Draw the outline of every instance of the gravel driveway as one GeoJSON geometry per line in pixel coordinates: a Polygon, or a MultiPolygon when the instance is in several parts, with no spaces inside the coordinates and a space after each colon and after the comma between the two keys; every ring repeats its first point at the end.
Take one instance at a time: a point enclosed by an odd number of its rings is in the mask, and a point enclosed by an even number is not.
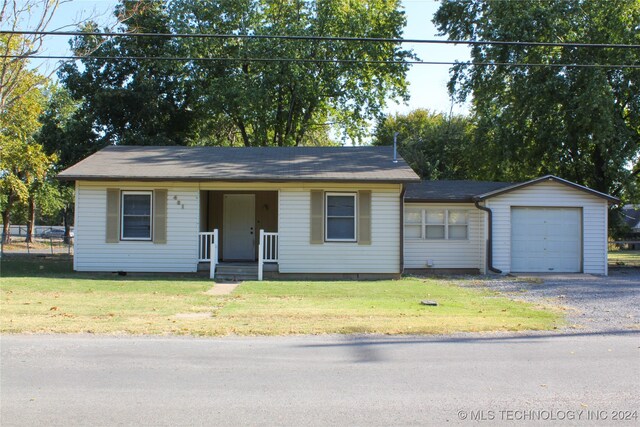
{"type": "MultiPolygon", "coordinates": [[[[493,280],[472,281],[475,286],[480,285],[501,292],[514,299],[559,306],[565,309],[568,330],[590,332],[607,332],[640,330],[640,268],[621,268],[610,270],[608,277],[585,274],[557,275],[546,274],[534,275],[521,275],[493,280]]],[[[468,282],[461,285],[469,286],[468,282]]]]}

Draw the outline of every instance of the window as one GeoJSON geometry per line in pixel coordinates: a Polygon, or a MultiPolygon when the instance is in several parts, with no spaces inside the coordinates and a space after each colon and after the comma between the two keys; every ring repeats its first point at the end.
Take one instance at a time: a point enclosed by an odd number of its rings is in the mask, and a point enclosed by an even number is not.
{"type": "Polygon", "coordinates": [[[448,239],[453,240],[466,240],[468,237],[468,216],[466,211],[458,210],[449,210],[448,213],[448,239]]]}
{"type": "Polygon", "coordinates": [[[408,238],[415,238],[419,239],[422,238],[422,225],[423,221],[422,218],[423,210],[414,208],[407,208],[405,212],[405,236],[408,238]]]}
{"type": "Polygon", "coordinates": [[[404,221],[405,229],[405,238],[412,239],[443,240],[468,240],[468,212],[464,210],[428,209],[406,208],[404,221]]]}
{"type": "Polygon", "coordinates": [[[334,193],[326,193],[326,232],[325,239],[328,241],[347,241],[352,242],[356,241],[356,194],[334,193]]]}
{"type": "Polygon", "coordinates": [[[121,201],[121,240],[152,240],[152,227],[151,223],[152,213],[152,191],[123,191],[121,201]]]}
{"type": "Polygon", "coordinates": [[[425,239],[446,239],[446,226],[445,221],[446,215],[446,211],[442,210],[426,210],[425,213],[425,239]]]}

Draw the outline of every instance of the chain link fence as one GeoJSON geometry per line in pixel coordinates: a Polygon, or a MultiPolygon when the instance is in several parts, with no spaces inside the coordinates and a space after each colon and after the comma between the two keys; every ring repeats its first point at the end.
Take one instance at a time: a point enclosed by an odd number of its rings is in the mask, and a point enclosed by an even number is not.
{"type": "Polygon", "coordinates": [[[73,255],[73,241],[74,235],[72,230],[71,237],[67,243],[64,238],[65,232],[64,227],[46,226],[38,226],[34,227],[34,235],[31,242],[27,241],[27,227],[23,225],[12,225],[10,228],[10,243],[5,243],[5,239],[3,234],[1,241],[0,248],[0,254],[36,254],[53,255],[60,254],[73,255]]]}

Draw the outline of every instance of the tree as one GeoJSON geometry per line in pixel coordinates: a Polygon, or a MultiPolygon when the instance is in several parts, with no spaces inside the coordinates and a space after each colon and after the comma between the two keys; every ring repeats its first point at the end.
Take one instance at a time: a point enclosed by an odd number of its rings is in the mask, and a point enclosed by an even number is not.
{"type": "MultiPolygon", "coordinates": [[[[89,56],[81,64],[69,63],[64,65],[60,73],[61,81],[74,99],[82,101],[74,119],[78,125],[86,127],[83,133],[88,137],[87,144],[93,146],[90,152],[109,144],[140,145],[181,145],[198,142],[211,136],[226,135],[228,126],[203,112],[196,104],[197,94],[190,82],[190,72],[182,62],[146,59],[103,60],[89,56]],[[218,126],[210,126],[215,122],[218,126]]],[[[81,36],[74,39],[72,45],[74,52],[94,51],[93,56],[121,58],[165,56],[172,57],[179,55],[177,41],[171,38],[153,37],[146,38],[81,36]]],[[[168,15],[162,1],[144,0],[140,2],[124,1],[115,10],[115,16],[130,16],[120,27],[121,32],[140,32],[167,33],[171,32],[168,15]]],[[[88,32],[100,31],[96,23],[88,23],[81,29],[88,32]]]]}
{"type": "MultiPolygon", "coordinates": [[[[341,129],[344,136],[356,140],[364,134],[368,121],[379,114],[388,97],[406,97],[406,65],[401,62],[412,55],[392,43],[360,43],[349,41],[269,40],[265,39],[211,39],[156,37],[117,37],[106,40],[92,35],[74,39],[74,49],[85,51],[98,44],[94,55],[82,60],[82,65],[69,64],[62,69],[61,78],[74,97],[85,101],[82,108],[103,144],[295,145],[332,143],[329,137],[331,127],[341,129]],[[165,61],[143,57],[224,58],[219,60],[165,61]],[[391,64],[370,64],[339,62],[339,60],[399,61],[391,64]],[[127,58],[118,61],[98,59],[102,57],[127,58]],[[291,61],[269,61],[280,57],[291,61]],[[314,59],[318,62],[300,62],[314,59]]],[[[199,33],[373,37],[400,37],[405,20],[398,1],[353,0],[346,2],[340,0],[283,2],[267,0],[204,2],[193,0],[174,0],[169,2],[145,0],[147,7],[122,25],[122,31],[165,33],[199,33]]],[[[116,12],[128,9],[133,2],[123,0],[116,12]]],[[[96,26],[84,28],[95,32],[96,26]]]]}
{"type": "Polygon", "coordinates": [[[38,182],[43,180],[51,164],[52,159],[44,154],[40,145],[34,143],[33,136],[40,126],[39,117],[42,111],[44,103],[44,96],[39,86],[42,81],[42,77],[34,71],[25,71],[20,74],[20,80],[16,82],[12,90],[18,97],[15,101],[5,105],[0,111],[0,181],[1,205],[3,225],[3,238],[6,243],[10,242],[9,226],[11,221],[11,214],[16,202],[31,200],[38,182]]]}
{"type": "Polygon", "coordinates": [[[10,234],[11,214],[16,202],[23,202],[28,204],[29,213],[27,221],[27,240],[30,241],[33,235],[33,230],[35,214],[35,204],[37,192],[41,191],[41,186],[46,177],[47,172],[55,159],[46,155],[39,144],[21,140],[2,138],[0,145],[0,170],[2,177],[0,182],[2,218],[3,222],[3,243],[10,243],[10,234]]]}
{"type": "MultiPolygon", "coordinates": [[[[190,65],[207,107],[213,112],[223,114],[232,121],[241,134],[244,145],[301,145],[309,142],[306,138],[310,129],[326,126],[331,122],[344,138],[358,141],[366,132],[369,120],[379,115],[388,97],[406,97],[406,65],[401,62],[411,57],[411,53],[392,43],[361,43],[350,41],[323,41],[268,39],[232,39],[221,42],[209,39],[189,39],[184,44],[189,56],[246,59],[214,62],[194,61],[190,65]],[[318,60],[318,62],[287,61],[261,62],[250,58],[286,58],[296,60],[318,60]],[[363,61],[399,61],[385,64],[338,62],[345,59],[363,61]]],[[[342,0],[280,2],[267,0],[223,1],[213,4],[189,0],[175,0],[170,8],[177,32],[307,36],[400,38],[406,21],[398,1],[342,0]]]]}
{"type": "Polygon", "coordinates": [[[40,194],[41,215],[53,220],[61,221],[65,228],[65,243],[69,243],[71,228],[75,206],[74,189],[73,183],[54,181],[56,173],[76,163],[86,157],[100,147],[91,143],[94,137],[90,126],[86,126],[82,121],[82,117],[78,114],[81,104],[73,99],[68,91],[60,86],[51,86],[47,106],[41,117],[42,126],[35,138],[42,147],[47,155],[56,157],[56,161],[48,181],[48,185],[40,194]]]}
{"type": "MultiPolygon", "coordinates": [[[[640,69],[557,66],[561,64],[639,64],[640,56],[638,49],[477,45],[470,50],[474,62],[511,62],[556,65],[535,67],[507,66],[453,66],[449,89],[460,101],[472,96],[473,110],[477,120],[476,143],[480,148],[477,165],[481,174],[487,179],[522,180],[550,173],[629,200],[638,200],[638,185],[640,146],[640,69]]],[[[467,0],[443,2],[433,19],[440,32],[452,39],[480,40],[640,44],[640,33],[636,24],[640,21],[640,3],[636,0],[599,0],[549,1],[531,0],[518,2],[467,0]]]]}
{"type": "MultiPolygon", "coordinates": [[[[25,90],[20,83],[24,78],[24,74],[35,73],[39,80],[27,91],[41,87],[52,77],[61,65],[61,63],[45,67],[43,62],[36,66],[32,64],[28,67],[29,60],[42,52],[45,38],[51,22],[61,5],[68,3],[73,0],[1,0],[0,7],[0,30],[8,32],[0,35],[0,110],[11,107],[14,102],[18,102],[25,90]],[[11,33],[27,29],[32,34],[22,35],[11,33]]],[[[122,14],[116,16],[114,26],[128,19],[130,15],[122,14]]],[[[90,16],[85,16],[67,26],[78,26],[83,22],[92,20],[90,16]]],[[[128,10],[133,14],[137,13],[143,5],[134,5],[128,10]]],[[[88,55],[92,50],[78,51],[76,55],[88,55]]]]}
{"type": "MultiPolygon", "coordinates": [[[[0,34],[0,51],[3,55],[0,59],[0,112],[10,108],[31,90],[38,90],[47,80],[47,76],[33,71],[26,66],[30,57],[41,51],[44,39],[44,35],[34,35],[26,36],[7,33],[8,34],[0,34]],[[29,79],[33,84],[27,87],[23,83],[25,79],[29,79]]],[[[59,0],[2,0],[0,7],[0,26],[2,30],[13,31],[20,30],[21,25],[26,23],[33,32],[45,31],[61,1],[59,0]]]]}
{"type": "Polygon", "coordinates": [[[375,129],[373,140],[373,145],[393,145],[393,135],[397,131],[398,151],[414,170],[424,179],[468,179],[479,178],[475,173],[473,134],[474,128],[472,120],[465,116],[456,116],[448,117],[442,114],[419,109],[410,112],[405,115],[386,116],[379,120],[375,129]]]}

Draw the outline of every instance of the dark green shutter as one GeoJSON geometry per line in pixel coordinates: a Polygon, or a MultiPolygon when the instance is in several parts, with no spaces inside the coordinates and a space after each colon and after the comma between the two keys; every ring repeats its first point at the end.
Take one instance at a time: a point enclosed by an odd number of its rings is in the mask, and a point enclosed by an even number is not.
{"type": "Polygon", "coordinates": [[[358,191],[358,244],[363,245],[371,245],[371,191],[358,191]]]}
{"type": "Polygon", "coordinates": [[[154,192],[154,198],[153,221],[152,225],[153,227],[153,242],[156,244],[165,244],[167,241],[167,205],[168,191],[165,189],[156,189],[154,192]]]}
{"type": "Polygon", "coordinates": [[[311,199],[310,206],[310,211],[311,215],[310,222],[310,244],[322,244],[324,241],[324,192],[321,190],[311,190],[310,199],[311,199]]]}
{"type": "Polygon", "coordinates": [[[118,243],[120,239],[120,189],[107,188],[106,193],[106,243],[118,243]]]}

